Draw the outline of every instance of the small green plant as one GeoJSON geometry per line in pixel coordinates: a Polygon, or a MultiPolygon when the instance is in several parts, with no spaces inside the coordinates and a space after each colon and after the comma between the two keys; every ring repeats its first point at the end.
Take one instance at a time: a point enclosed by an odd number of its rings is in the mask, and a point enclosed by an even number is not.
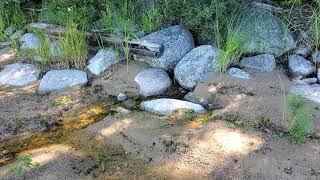
{"type": "Polygon", "coordinates": [[[49,123],[50,117],[48,116],[44,116],[40,118],[40,124],[45,125],[45,126],[49,125],[49,123]]]}
{"type": "Polygon", "coordinates": [[[32,163],[32,160],[29,155],[24,155],[26,156],[21,156],[19,159],[19,160],[18,164],[11,166],[10,169],[11,171],[20,176],[23,176],[26,172],[26,170],[34,168],[37,169],[40,167],[40,163],[32,163]]]}
{"type": "Polygon", "coordinates": [[[288,135],[292,142],[297,144],[305,142],[307,136],[310,131],[311,123],[310,115],[312,111],[312,108],[308,102],[304,98],[299,96],[289,95],[287,99],[288,101],[288,121],[287,119],[288,127],[288,135]]]}
{"type": "Polygon", "coordinates": [[[229,114],[225,114],[220,117],[217,117],[220,119],[224,121],[226,121],[230,123],[230,127],[235,128],[242,127],[245,123],[241,116],[237,114],[231,114],[227,113],[229,114]]]}
{"type": "Polygon", "coordinates": [[[65,96],[63,96],[58,98],[54,101],[53,106],[60,106],[67,105],[71,103],[72,103],[72,101],[69,97],[65,96]]]}
{"type": "Polygon", "coordinates": [[[144,12],[141,18],[140,23],[141,28],[144,32],[149,33],[154,31],[161,27],[162,23],[162,15],[160,14],[160,10],[156,8],[155,8],[148,10],[144,10],[144,12]]]}

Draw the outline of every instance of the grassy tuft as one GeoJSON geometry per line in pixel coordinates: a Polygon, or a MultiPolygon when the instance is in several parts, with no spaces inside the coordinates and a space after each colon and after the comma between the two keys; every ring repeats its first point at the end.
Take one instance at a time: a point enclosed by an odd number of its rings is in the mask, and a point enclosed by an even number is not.
{"type": "Polygon", "coordinates": [[[149,10],[144,10],[144,14],[143,12],[140,22],[141,29],[146,33],[149,33],[154,31],[158,29],[162,26],[162,14],[161,16],[160,11],[158,8],[154,8],[149,10]]]}

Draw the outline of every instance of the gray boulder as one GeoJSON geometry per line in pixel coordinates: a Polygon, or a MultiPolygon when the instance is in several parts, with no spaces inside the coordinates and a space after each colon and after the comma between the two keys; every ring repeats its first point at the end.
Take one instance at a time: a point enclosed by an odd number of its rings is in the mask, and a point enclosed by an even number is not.
{"type": "Polygon", "coordinates": [[[238,68],[231,68],[228,70],[228,74],[233,77],[235,78],[244,79],[250,79],[251,75],[250,77],[250,74],[243,70],[238,68]]]}
{"type": "Polygon", "coordinates": [[[206,79],[209,75],[210,73],[218,71],[217,59],[218,57],[218,49],[210,45],[204,45],[193,49],[193,50],[189,52],[186,56],[181,59],[177,65],[174,70],[174,76],[178,83],[183,87],[189,89],[191,89],[195,87],[199,81],[206,79]]]}
{"type": "Polygon", "coordinates": [[[184,100],[197,104],[198,104],[204,107],[207,107],[209,103],[209,100],[208,99],[197,96],[195,93],[191,92],[187,93],[184,97],[184,100]]]}
{"type": "Polygon", "coordinates": [[[111,66],[117,63],[118,62],[117,53],[110,48],[106,49],[101,49],[93,58],[89,60],[89,64],[87,67],[90,71],[92,73],[96,75],[100,75],[111,66]]]}
{"type": "Polygon", "coordinates": [[[315,67],[313,64],[313,63],[298,55],[292,55],[289,57],[289,61],[288,66],[290,72],[293,77],[303,76],[304,77],[309,75],[315,72],[315,67]]]}
{"type": "Polygon", "coordinates": [[[284,26],[284,23],[281,22],[280,18],[274,16],[270,11],[260,8],[248,8],[243,18],[240,21],[239,28],[237,32],[239,37],[241,37],[242,44],[244,45],[243,48],[245,54],[259,53],[260,54],[273,54],[276,58],[282,55],[288,51],[296,47],[294,40],[289,31],[287,27],[284,26]]]}
{"type": "Polygon", "coordinates": [[[310,53],[310,49],[309,48],[306,44],[302,43],[303,44],[299,44],[295,52],[295,54],[299,55],[306,58],[309,54],[310,53]]]}
{"type": "Polygon", "coordinates": [[[315,63],[320,63],[320,50],[316,50],[312,55],[312,61],[315,63]]]}
{"type": "Polygon", "coordinates": [[[41,93],[46,93],[54,91],[59,91],[68,88],[78,85],[83,85],[87,83],[88,82],[87,75],[84,71],[76,70],[50,70],[52,71],[47,72],[43,78],[42,79],[40,84],[38,88],[38,92],[41,93]]]}
{"type": "Polygon", "coordinates": [[[263,54],[261,55],[254,56],[252,57],[248,57],[242,58],[242,60],[240,62],[241,66],[249,68],[257,69],[263,71],[269,72],[273,71],[276,67],[276,60],[274,56],[270,54],[263,54]]]}
{"type": "Polygon", "coordinates": [[[185,109],[192,110],[196,113],[200,113],[198,114],[204,113],[206,112],[204,108],[200,105],[185,101],[178,100],[174,99],[168,99],[164,98],[162,99],[151,100],[149,101],[144,101],[140,103],[140,108],[143,110],[159,115],[169,115],[178,110],[185,109]]]}
{"type": "Polygon", "coordinates": [[[173,69],[178,62],[189,52],[194,48],[194,41],[192,36],[190,32],[184,27],[180,25],[176,25],[178,26],[173,26],[162,30],[157,32],[152,33],[148,35],[142,39],[143,41],[162,44],[164,47],[164,51],[160,58],[148,57],[142,57],[136,58],[140,61],[143,61],[148,63],[152,67],[164,69],[164,70],[173,69]]]}
{"type": "Polygon", "coordinates": [[[147,97],[148,96],[159,95],[166,91],[171,85],[172,83],[168,75],[164,70],[156,68],[151,68],[142,71],[137,74],[134,80],[139,86],[141,96],[142,95],[147,97]]]}
{"type": "Polygon", "coordinates": [[[317,103],[320,103],[320,85],[318,84],[306,85],[302,85],[296,84],[291,87],[290,92],[296,95],[304,97],[307,99],[308,99],[317,103]]]}
{"type": "Polygon", "coordinates": [[[41,38],[31,33],[27,33],[23,35],[20,40],[21,45],[20,48],[24,50],[33,49],[39,49],[41,46],[41,38]]]}
{"type": "Polygon", "coordinates": [[[40,74],[40,70],[35,66],[30,64],[14,63],[16,64],[13,64],[6,66],[6,68],[0,72],[0,83],[1,85],[18,86],[24,86],[36,81],[38,78],[40,74]]]}

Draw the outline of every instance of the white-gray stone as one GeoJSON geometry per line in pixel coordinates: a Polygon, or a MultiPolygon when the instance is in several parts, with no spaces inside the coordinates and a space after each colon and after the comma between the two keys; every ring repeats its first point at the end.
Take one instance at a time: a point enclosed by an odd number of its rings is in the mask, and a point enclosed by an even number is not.
{"type": "Polygon", "coordinates": [[[319,84],[305,85],[301,85],[297,84],[299,85],[293,85],[290,90],[290,92],[296,95],[300,96],[305,97],[305,98],[320,104],[320,86],[319,84]]]}
{"type": "Polygon", "coordinates": [[[237,68],[231,68],[228,70],[228,74],[233,77],[235,78],[244,79],[250,79],[250,77],[251,77],[249,73],[241,69],[237,68]]]}
{"type": "Polygon", "coordinates": [[[196,113],[200,113],[198,114],[204,113],[207,111],[200,105],[185,101],[180,100],[163,98],[164,99],[159,99],[147,101],[144,101],[140,103],[140,108],[143,110],[159,115],[169,115],[178,110],[185,109],[192,110],[196,113]]]}
{"type": "Polygon", "coordinates": [[[191,92],[190,92],[186,94],[183,99],[190,102],[201,105],[201,106],[206,107],[208,106],[209,102],[209,100],[208,99],[197,96],[195,93],[191,92]]]}
{"type": "Polygon", "coordinates": [[[162,55],[158,58],[150,57],[141,57],[136,60],[147,62],[151,66],[157,68],[161,68],[166,70],[173,69],[178,62],[189,52],[194,48],[194,41],[192,36],[190,32],[184,27],[180,25],[176,25],[178,26],[173,26],[162,30],[157,32],[152,33],[148,35],[142,39],[143,41],[162,44],[164,47],[164,51],[162,55]]]}
{"type": "Polygon", "coordinates": [[[272,12],[268,10],[260,8],[255,8],[249,7],[245,13],[244,17],[239,22],[239,30],[237,31],[239,34],[238,36],[242,39],[241,43],[245,54],[271,54],[277,57],[282,55],[292,49],[296,47],[294,40],[290,33],[288,28],[282,23],[280,18],[274,16],[272,12]]]}
{"type": "Polygon", "coordinates": [[[296,54],[289,56],[289,60],[288,67],[290,72],[293,77],[301,76],[305,77],[315,72],[315,67],[313,64],[313,63],[298,55],[294,55],[296,54]]]}
{"type": "Polygon", "coordinates": [[[300,44],[299,44],[295,52],[295,54],[299,55],[306,58],[309,54],[310,53],[310,49],[306,44],[302,43],[300,44]]]}
{"type": "Polygon", "coordinates": [[[242,60],[240,62],[241,66],[249,68],[257,69],[263,71],[269,72],[273,71],[276,67],[276,60],[274,56],[270,54],[263,54],[261,55],[254,56],[252,57],[248,57],[242,58],[242,60]]]}
{"type": "Polygon", "coordinates": [[[21,45],[20,48],[24,50],[33,49],[37,49],[41,47],[41,38],[31,33],[27,33],[23,35],[20,40],[21,45]]]}
{"type": "Polygon", "coordinates": [[[174,70],[174,76],[178,83],[183,87],[189,89],[191,89],[195,87],[199,81],[206,79],[209,75],[211,73],[216,72],[218,71],[218,67],[217,63],[218,59],[218,54],[219,50],[216,48],[210,45],[204,45],[196,48],[195,48],[191,51],[184,57],[179,62],[174,70]]]}
{"type": "Polygon", "coordinates": [[[116,52],[110,48],[106,48],[108,49],[101,49],[93,58],[89,60],[89,64],[87,67],[90,71],[92,73],[96,75],[100,75],[106,70],[110,67],[118,62],[118,57],[116,52]]]}
{"type": "Polygon", "coordinates": [[[150,96],[159,95],[163,93],[170,87],[172,83],[168,75],[163,69],[155,68],[149,68],[151,69],[146,69],[138,73],[135,78],[135,82],[139,85],[140,93],[141,95],[146,96],[150,96]]]}
{"type": "Polygon", "coordinates": [[[42,79],[40,84],[38,88],[38,92],[41,93],[46,93],[54,91],[58,91],[75,86],[79,85],[83,85],[87,83],[88,82],[87,75],[84,71],[76,70],[52,70],[48,72],[47,72],[43,78],[42,79]]]}
{"type": "Polygon", "coordinates": [[[318,82],[318,79],[316,78],[308,78],[304,79],[294,79],[293,82],[295,84],[305,85],[309,85],[314,84],[318,82]]]}
{"type": "Polygon", "coordinates": [[[0,72],[0,85],[17,86],[24,86],[36,81],[38,78],[40,74],[40,70],[35,66],[30,64],[17,63],[13,64],[6,66],[6,68],[0,72]]]}
{"type": "Polygon", "coordinates": [[[320,63],[320,50],[316,50],[312,55],[312,61],[315,63],[320,63]]]}
{"type": "Polygon", "coordinates": [[[123,93],[119,93],[117,96],[117,100],[120,101],[124,101],[128,99],[128,96],[127,95],[123,93]]]}

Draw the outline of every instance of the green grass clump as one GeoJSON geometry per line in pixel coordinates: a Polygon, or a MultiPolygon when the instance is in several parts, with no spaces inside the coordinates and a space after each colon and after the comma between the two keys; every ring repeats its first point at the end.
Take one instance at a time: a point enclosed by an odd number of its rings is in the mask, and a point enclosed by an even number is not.
{"type": "Polygon", "coordinates": [[[25,175],[26,171],[27,171],[34,168],[37,169],[39,169],[40,165],[40,163],[33,163],[29,155],[24,155],[26,156],[22,156],[19,158],[19,162],[17,164],[10,167],[11,172],[13,172],[18,175],[21,176],[25,175]]]}
{"type": "Polygon", "coordinates": [[[158,29],[162,26],[163,21],[162,19],[162,15],[160,14],[160,10],[156,8],[151,8],[153,9],[147,10],[148,9],[144,10],[144,11],[141,18],[140,23],[141,28],[144,32],[149,33],[154,31],[158,29]]]}
{"type": "Polygon", "coordinates": [[[71,103],[72,103],[72,101],[69,97],[65,96],[63,96],[58,98],[54,101],[53,106],[60,106],[67,105],[71,103]]]}
{"type": "Polygon", "coordinates": [[[303,97],[297,96],[289,95],[287,99],[288,99],[288,135],[292,142],[297,144],[305,142],[307,136],[310,131],[311,124],[311,120],[310,118],[312,110],[312,108],[308,103],[303,97]]]}

